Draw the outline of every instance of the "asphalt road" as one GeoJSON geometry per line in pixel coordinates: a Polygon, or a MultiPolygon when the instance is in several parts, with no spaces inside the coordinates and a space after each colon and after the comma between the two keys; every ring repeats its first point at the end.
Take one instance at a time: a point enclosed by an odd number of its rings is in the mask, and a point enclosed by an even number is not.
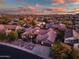
{"type": "Polygon", "coordinates": [[[0,45],[0,59],[43,59],[43,58],[35,55],[28,52],[23,51],[19,49],[7,46],[3,45],[0,45]]]}

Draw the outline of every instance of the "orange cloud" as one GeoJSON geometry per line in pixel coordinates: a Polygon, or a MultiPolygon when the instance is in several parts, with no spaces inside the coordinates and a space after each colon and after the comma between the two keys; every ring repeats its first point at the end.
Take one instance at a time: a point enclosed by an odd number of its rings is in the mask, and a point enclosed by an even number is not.
{"type": "Polygon", "coordinates": [[[79,8],[75,8],[77,9],[74,9],[70,12],[75,13],[79,13],[79,8]]]}
{"type": "Polygon", "coordinates": [[[64,4],[71,3],[79,3],[79,0],[51,0],[53,1],[52,5],[64,4]]]}
{"type": "Polygon", "coordinates": [[[67,2],[74,3],[79,3],[79,0],[70,0],[67,2]]]}
{"type": "Polygon", "coordinates": [[[64,8],[48,8],[47,11],[56,12],[65,12],[67,10],[64,8]]]}
{"type": "Polygon", "coordinates": [[[53,2],[58,4],[62,4],[66,1],[64,0],[53,0],[53,2]]]}

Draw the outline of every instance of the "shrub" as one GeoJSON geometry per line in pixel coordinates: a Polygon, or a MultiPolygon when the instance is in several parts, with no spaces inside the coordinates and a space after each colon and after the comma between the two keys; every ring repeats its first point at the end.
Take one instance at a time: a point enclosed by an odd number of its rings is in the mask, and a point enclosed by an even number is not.
{"type": "Polygon", "coordinates": [[[79,49],[75,48],[77,49],[73,49],[73,55],[74,59],[79,59],[79,49]]]}
{"type": "Polygon", "coordinates": [[[51,45],[51,49],[53,57],[56,59],[72,59],[72,50],[71,46],[68,45],[63,43],[55,43],[51,45]]]}
{"type": "Polygon", "coordinates": [[[22,33],[24,33],[24,30],[22,29],[18,29],[16,32],[18,33],[18,37],[21,38],[22,33]]]}
{"type": "Polygon", "coordinates": [[[22,35],[22,39],[27,42],[34,42],[35,41],[36,35],[35,35],[32,33],[30,33],[26,34],[28,33],[22,35]]]}
{"type": "Polygon", "coordinates": [[[32,34],[25,34],[24,37],[24,41],[31,42],[32,42],[32,34]]]}
{"type": "Polygon", "coordinates": [[[19,25],[23,26],[26,22],[23,20],[19,20],[18,23],[19,25]]]}
{"type": "Polygon", "coordinates": [[[36,22],[34,20],[31,22],[31,26],[34,27],[36,26],[36,22]]]}
{"type": "Polygon", "coordinates": [[[0,19],[0,23],[3,24],[8,24],[11,20],[7,17],[3,17],[0,19]]]}
{"type": "Polygon", "coordinates": [[[4,32],[0,32],[0,40],[2,40],[6,39],[6,33],[4,32]]]}
{"type": "Polygon", "coordinates": [[[17,39],[18,37],[18,33],[14,31],[11,31],[10,34],[9,32],[7,36],[9,41],[13,41],[17,39]]]}

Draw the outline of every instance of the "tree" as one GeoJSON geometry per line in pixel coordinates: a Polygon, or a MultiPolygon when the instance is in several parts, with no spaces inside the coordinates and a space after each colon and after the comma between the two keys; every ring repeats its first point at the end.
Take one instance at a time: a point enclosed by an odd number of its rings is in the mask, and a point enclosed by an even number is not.
{"type": "Polygon", "coordinates": [[[65,34],[63,30],[55,29],[57,34],[56,41],[59,42],[64,42],[64,34],[65,34]]]}
{"type": "Polygon", "coordinates": [[[23,26],[26,22],[23,20],[19,20],[18,23],[19,25],[23,26]]]}
{"type": "Polygon", "coordinates": [[[0,19],[0,23],[3,24],[8,24],[10,21],[11,20],[7,17],[3,17],[0,19]]]}
{"type": "Polygon", "coordinates": [[[60,43],[56,42],[58,43],[53,43],[51,46],[52,54],[54,59],[73,59],[72,54],[73,50],[72,52],[72,47],[68,45],[63,43],[60,43]]]}
{"type": "Polygon", "coordinates": [[[72,21],[65,21],[64,24],[65,24],[67,28],[72,28],[73,26],[73,25],[72,21]]]}
{"type": "Polygon", "coordinates": [[[36,22],[33,20],[32,19],[31,26],[34,27],[36,26],[36,22]]]}

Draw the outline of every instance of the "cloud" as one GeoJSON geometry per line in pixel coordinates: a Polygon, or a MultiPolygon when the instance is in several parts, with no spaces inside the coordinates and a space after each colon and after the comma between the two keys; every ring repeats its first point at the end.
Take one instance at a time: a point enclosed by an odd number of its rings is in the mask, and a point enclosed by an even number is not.
{"type": "Polygon", "coordinates": [[[34,5],[36,6],[29,5],[21,6],[23,7],[14,8],[2,9],[0,12],[6,14],[41,14],[42,13],[43,15],[43,10],[42,10],[44,6],[39,4],[34,5]]]}
{"type": "Polygon", "coordinates": [[[67,10],[64,8],[49,8],[45,10],[48,10],[46,11],[55,12],[65,12],[67,10]]]}
{"type": "Polygon", "coordinates": [[[25,1],[26,0],[16,0],[17,3],[23,5],[27,5],[25,1]]]}
{"type": "Polygon", "coordinates": [[[18,2],[24,2],[24,0],[15,0],[18,2]]]}
{"type": "Polygon", "coordinates": [[[72,13],[79,13],[79,8],[76,8],[70,11],[72,13]]]}
{"type": "Polygon", "coordinates": [[[73,3],[79,3],[79,0],[68,0],[68,2],[73,3]]]}
{"type": "Polygon", "coordinates": [[[36,6],[28,5],[26,5],[21,7],[15,8],[1,9],[0,8],[0,13],[9,14],[49,14],[60,13],[58,14],[63,13],[79,13],[79,8],[75,8],[77,9],[73,8],[75,9],[71,10],[64,8],[44,8],[44,6],[39,4],[34,5],[36,6]]]}
{"type": "Polygon", "coordinates": [[[25,6],[20,8],[21,11],[27,11],[30,12],[28,11],[32,12],[36,12],[36,11],[35,7],[34,7],[30,5],[29,6],[25,6]]]}
{"type": "Polygon", "coordinates": [[[0,5],[4,4],[5,2],[5,0],[0,0],[0,5]]]}
{"type": "Polygon", "coordinates": [[[63,4],[71,4],[69,3],[75,4],[79,4],[79,0],[52,0],[52,5],[56,5],[63,4]]]}
{"type": "Polygon", "coordinates": [[[0,11],[7,14],[30,14],[38,12],[37,11],[36,7],[30,5],[21,7],[14,9],[16,8],[4,9],[0,11]]]}
{"type": "Polygon", "coordinates": [[[34,6],[37,8],[43,8],[43,5],[37,4],[34,6]]]}
{"type": "Polygon", "coordinates": [[[36,6],[29,5],[17,8],[17,11],[15,12],[22,13],[36,13],[40,11],[38,10],[40,10],[44,7],[42,5],[38,4],[34,5],[36,6]]]}
{"type": "MultiPolygon", "coordinates": [[[[11,8],[13,9],[2,10],[1,12],[8,14],[47,14],[60,13],[65,13],[66,11],[66,9],[62,8],[50,8],[44,9],[41,11],[38,10],[40,9],[36,8],[40,6],[35,6],[36,7],[30,6],[23,6],[25,7],[20,7],[15,9],[11,8]]],[[[41,8],[42,7],[40,7],[40,8],[41,8]]]]}
{"type": "Polygon", "coordinates": [[[53,0],[53,3],[60,4],[62,4],[66,1],[62,0],[53,0]]]}
{"type": "Polygon", "coordinates": [[[3,8],[5,4],[5,0],[0,0],[0,8],[3,8]]]}

